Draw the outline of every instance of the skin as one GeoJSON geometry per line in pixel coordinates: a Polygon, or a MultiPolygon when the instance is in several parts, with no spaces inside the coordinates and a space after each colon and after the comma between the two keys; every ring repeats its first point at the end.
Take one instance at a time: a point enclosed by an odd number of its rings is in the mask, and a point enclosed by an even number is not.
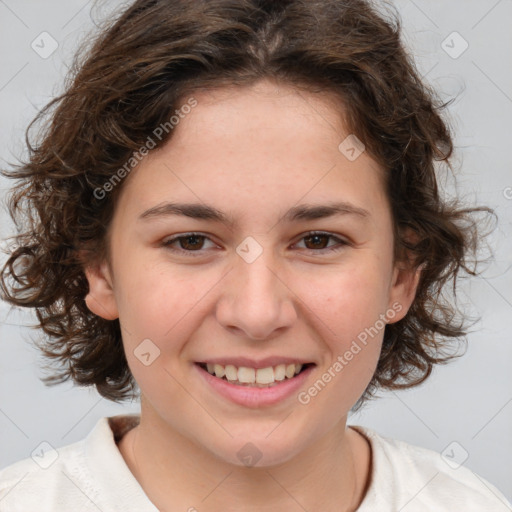
{"type": "Polygon", "coordinates": [[[246,88],[228,88],[194,94],[199,105],[175,127],[171,141],[149,154],[124,182],[109,230],[110,259],[85,268],[91,291],[86,299],[89,309],[107,320],[119,318],[129,366],[141,390],[141,424],[123,437],[118,448],[149,498],[162,510],[235,511],[243,504],[244,510],[356,510],[370,482],[371,454],[367,439],[346,425],[348,412],[362,394],[373,376],[381,348],[383,329],[305,406],[295,395],[275,405],[256,409],[234,404],[211,389],[198,375],[193,362],[226,356],[244,356],[257,359],[273,355],[299,357],[317,364],[302,390],[307,390],[347,351],[358,335],[398,304],[401,308],[388,323],[402,319],[411,305],[418,282],[418,274],[393,260],[393,230],[389,204],[385,193],[382,168],[365,152],[351,163],[337,147],[349,134],[340,119],[343,105],[327,94],[314,94],[265,80],[246,88]],[[166,202],[206,203],[232,217],[234,225],[173,215],[139,219],[142,212],[166,202]],[[286,210],[300,203],[322,205],[343,200],[369,212],[366,217],[351,214],[294,222],[281,220],[286,210]],[[264,251],[253,263],[247,263],[235,250],[247,236],[253,237],[264,251]],[[147,367],[133,353],[143,339],[150,339],[160,350],[160,356],[147,367]],[[236,455],[247,442],[254,444],[262,455],[256,467],[245,467],[236,455]],[[197,232],[208,238],[194,241],[195,252],[185,244],[163,245],[171,236],[197,232]],[[306,236],[315,229],[333,234],[316,242],[306,236]]]}

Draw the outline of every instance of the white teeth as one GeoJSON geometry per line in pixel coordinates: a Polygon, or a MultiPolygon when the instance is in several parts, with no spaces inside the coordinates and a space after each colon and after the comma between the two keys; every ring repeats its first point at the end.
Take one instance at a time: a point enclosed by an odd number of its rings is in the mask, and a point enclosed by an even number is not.
{"type": "Polygon", "coordinates": [[[254,368],[242,367],[241,366],[238,370],[238,381],[244,383],[252,383],[256,382],[256,372],[254,368]]]}
{"type": "Polygon", "coordinates": [[[248,367],[240,367],[238,368],[233,365],[228,365],[224,366],[219,364],[206,363],[206,368],[209,373],[219,378],[224,378],[231,382],[237,382],[243,384],[266,385],[271,385],[277,382],[292,378],[302,370],[303,364],[280,364],[273,367],[269,367],[256,369],[248,367]]]}
{"type": "MultiPolygon", "coordinates": [[[[225,373],[225,369],[222,365],[216,364],[214,366],[214,372],[217,377],[220,378],[224,377],[225,373]]],[[[209,373],[213,373],[209,370],[208,369],[209,373]]]]}
{"type": "Polygon", "coordinates": [[[256,371],[256,382],[260,384],[266,384],[273,383],[275,379],[274,374],[274,370],[271,366],[266,368],[258,369],[256,371]]]}
{"type": "Polygon", "coordinates": [[[281,365],[277,365],[274,369],[274,377],[276,381],[281,381],[285,379],[286,373],[286,365],[284,364],[279,364],[281,365]]]}
{"type": "Polygon", "coordinates": [[[225,368],[225,375],[228,381],[236,381],[238,378],[238,374],[237,369],[235,366],[231,365],[227,365],[225,368]]]}
{"type": "Polygon", "coordinates": [[[286,366],[285,374],[287,378],[292,378],[295,374],[295,364],[290,364],[286,366]]]}

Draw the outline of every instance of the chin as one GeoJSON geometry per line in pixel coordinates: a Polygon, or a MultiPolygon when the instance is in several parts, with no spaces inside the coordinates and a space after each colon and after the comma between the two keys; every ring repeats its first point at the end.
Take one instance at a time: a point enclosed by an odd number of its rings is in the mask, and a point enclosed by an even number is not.
{"type": "Polygon", "coordinates": [[[261,469],[275,467],[286,463],[293,459],[299,453],[304,449],[304,443],[295,438],[290,436],[289,432],[285,432],[280,435],[276,434],[268,433],[273,431],[270,429],[264,435],[252,434],[246,430],[244,434],[230,439],[228,446],[220,446],[214,449],[210,446],[209,450],[213,452],[214,456],[219,459],[228,464],[243,468],[259,468],[261,469]]]}

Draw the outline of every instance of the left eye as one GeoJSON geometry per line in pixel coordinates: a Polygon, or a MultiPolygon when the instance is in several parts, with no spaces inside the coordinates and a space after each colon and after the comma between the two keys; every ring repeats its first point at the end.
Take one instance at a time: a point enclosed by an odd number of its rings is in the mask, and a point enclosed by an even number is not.
{"type": "Polygon", "coordinates": [[[202,248],[204,241],[209,239],[206,236],[193,233],[189,233],[191,234],[183,235],[166,240],[163,245],[170,248],[173,250],[189,252],[194,252],[202,248]],[[180,248],[176,249],[171,246],[177,242],[179,242],[180,248]]]}
{"type": "Polygon", "coordinates": [[[314,248],[312,249],[305,247],[309,250],[312,250],[316,252],[315,249],[320,250],[334,251],[339,250],[348,243],[333,235],[329,233],[318,232],[314,232],[308,234],[301,239],[302,240],[306,241],[306,243],[312,244],[314,248]],[[333,246],[327,247],[326,248],[326,244],[329,239],[335,240],[338,243],[333,246]]]}
{"type": "MultiPolygon", "coordinates": [[[[301,238],[300,241],[304,241],[306,245],[306,250],[314,252],[327,251],[339,251],[349,243],[329,233],[321,232],[311,232],[301,238]],[[328,246],[329,240],[337,242],[332,246],[328,246]]],[[[189,253],[197,252],[202,251],[205,241],[211,241],[207,236],[197,233],[191,233],[170,238],[163,242],[163,246],[174,252],[189,253]],[[176,243],[180,247],[173,247],[176,243]]]]}

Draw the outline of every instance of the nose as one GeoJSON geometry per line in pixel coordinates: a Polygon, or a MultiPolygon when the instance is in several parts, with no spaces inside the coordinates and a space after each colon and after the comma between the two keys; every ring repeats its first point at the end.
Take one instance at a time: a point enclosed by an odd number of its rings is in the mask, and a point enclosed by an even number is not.
{"type": "Polygon", "coordinates": [[[272,257],[266,255],[265,251],[256,260],[250,263],[239,257],[235,258],[234,268],[227,275],[222,290],[222,294],[217,304],[216,313],[217,321],[225,328],[240,335],[253,340],[267,340],[283,332],[292,325],[297,318],[296,310],[294,306],[293,293],[272,257]]]}

